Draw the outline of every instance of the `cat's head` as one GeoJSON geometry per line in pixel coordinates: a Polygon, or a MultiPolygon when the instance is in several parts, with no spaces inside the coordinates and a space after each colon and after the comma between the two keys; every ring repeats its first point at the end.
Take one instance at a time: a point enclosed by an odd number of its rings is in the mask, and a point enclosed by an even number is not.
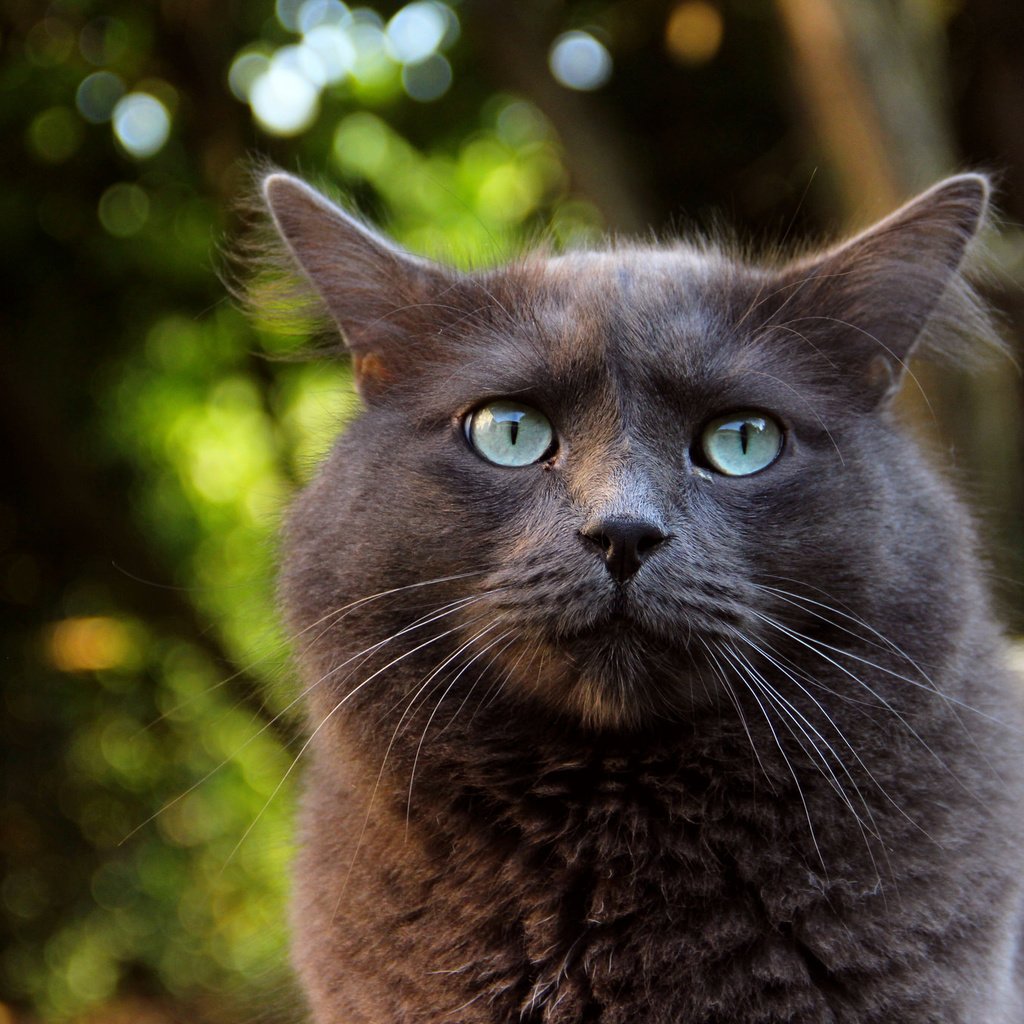
{"type": "Polygon", "coordinates": [[[484,675],[490,690],[605,728],[682,715],[727,696],[731,678],[800,661],[800,645],[823,637],[855,622],[858,635],[896,618],[915,627],[885,640],[912,656],[926,640],[935,658],[960,613],[955,577],[967,532],[947,493],[894,427],[888,406],[916,346],[949,347],[981,323],[959,269],[984,215],[989,187],[976,174],[949,178],[862,234],[823,252],[766,267],[736,259],[710,246],[612,246],[603,251],[528,257],[500,269],[465,274],[406,253],[291,176],[274,172],[263,180],[263,196],[288,250],[325,304],[349,349],[364,406],[294,514],[285,592],[294,625],[321,634],[313,673],[350,680],[339,668],[377,643],[391,643],[386,654],[462,694],[484,675]]]}

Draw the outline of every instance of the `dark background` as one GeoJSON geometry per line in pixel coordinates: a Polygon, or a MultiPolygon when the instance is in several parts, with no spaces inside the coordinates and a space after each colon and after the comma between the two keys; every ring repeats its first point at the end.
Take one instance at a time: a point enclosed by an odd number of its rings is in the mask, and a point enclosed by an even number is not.
{"type": "MultiPolygon", "coordinates": [[[[988,289],[1019,365],[1024,324],[1024,7],[1016,0],[590,0],[463,0],[446,6],[382,4],[352,12],[335,1],[166,0],[162,3],[6,1],[0,31],[0,216],[3,230],[0,319],[0,653],[4,766],[0,818],[0,1020],[218,1021],[298,1019],[286,972],[285,894],[298,731],[285,650],[272,610],[274,535],[282,510],[354,403],[345,366],[290,358],[303,341],[249,321],[224,297],[222,244],[245,228],[236,207],[257,156],[335,184],[412,249],[465,262],[497,260],[539,233],[570,244],[602,231],[667,234],[725,223],[755,242],[820,238],[867,223],[949,171],[976,167],[994,173],[1003,217],[988,239],[988,289]],[[608,66],[607,80],[572,89],[553,77],[548,57],[567,31],[608,66]],[[272,130],[261,123],[283,116],[250,80],[273,69],[308,116],[272,130]],[[287,50],[306,38],[356,62],[343,74],[287,50]]],[[[904,408],[977,508],[1007,622],[1024,629],[1022,374],[1009,357],[972,376],[920,367],[930,404],[909,387],[904,408]]]]}

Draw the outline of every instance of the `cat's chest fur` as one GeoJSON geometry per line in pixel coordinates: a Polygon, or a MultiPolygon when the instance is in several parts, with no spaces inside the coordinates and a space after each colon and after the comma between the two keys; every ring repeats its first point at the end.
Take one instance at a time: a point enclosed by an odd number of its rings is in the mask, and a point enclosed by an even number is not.
{"type": "Polygon", "coordinates": [[[448,760],[417,782],[411,806],[402,765],[388,783],[369,787],[326,767],[306,811],[307,836],[297,906],[326,999],[322,1019],[347,1024],[368,1021],[488,1022],[522,1020],[538,1024],[741,1024],[855,1022],[1011,1024],[1020,1010],[1013,987],[1012,882],[985,865],[1013,853],[992,837],[989,815],[1013,811],[993,804],[951,822],[939,795],[952,780],[918,781],[937,806],[915,821],[899,807],[877,808],[869,827],[889,837],[885,845],[854,827],[825,778],[794,781],[790,772],[805,770],[795,750],[753,762],[736,737],[719,735],[646,754],[615,749],[568,760],[547,744],[514,745],[506,755],[471,763],[448,760]],[[929,828],[946,832],[948,849],[922,837],[929,828]],[[334,927],[342,906],[346,926],[334,927]]]}

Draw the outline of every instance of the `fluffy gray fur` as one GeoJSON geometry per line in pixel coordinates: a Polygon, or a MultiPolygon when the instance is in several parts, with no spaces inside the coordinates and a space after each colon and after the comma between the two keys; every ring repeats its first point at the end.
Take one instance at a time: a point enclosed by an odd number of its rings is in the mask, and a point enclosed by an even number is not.
{"type": "Polygon", "coordinates": [[[274,172],[263,179],[265,202],[290,255],[322,299],[351,352],[365,404],[291,514],[283,563],[283,606],[298,637],[309,712],[308,770],[293,916],[295,960],[318,1024],[506,1024],[826,1024],[1018,1024],[1024,1017],[1021,983],[1022,831],[1021,701],[985,591],[972,524],[949,488],[896,424],[890,405],[912,351],[962,352],[988,338],[987,321],[960,268],[985,213],[988,187],[976,174],[948,179],[859,236],[824,252],[764,267],[705,248],[622,246],[465,274],[407,255],[294,178],[274,172]],[[535,463],[514,469],[489,463],[466,441],[466,418],[499,397],[538,408],[554,425],[554,447],[535,463]],[[779,459],[747,477],[718,474],[701,452],[702,431],[717,415],[757,409],[782,425],[779,459]],[[654,537],[627,572],[610,558],[610,525],[626,523],[654,537]]]}

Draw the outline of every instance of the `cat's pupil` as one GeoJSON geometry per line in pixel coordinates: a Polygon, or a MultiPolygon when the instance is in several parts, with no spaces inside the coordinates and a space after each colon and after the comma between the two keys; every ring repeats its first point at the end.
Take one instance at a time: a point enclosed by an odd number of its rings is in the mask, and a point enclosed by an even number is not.
{"type": "Polygon", "coordinates": [[[515,445],[518,437],[519,425],[518,419],[509,420],[510,438],[510,444],[515,445]]]}
{"type": "Polygon", "coordinates": [[[739,429],[742,454],[747,454],[748,450],[750,427],[750,421],[744,421],[739,429]]]}

